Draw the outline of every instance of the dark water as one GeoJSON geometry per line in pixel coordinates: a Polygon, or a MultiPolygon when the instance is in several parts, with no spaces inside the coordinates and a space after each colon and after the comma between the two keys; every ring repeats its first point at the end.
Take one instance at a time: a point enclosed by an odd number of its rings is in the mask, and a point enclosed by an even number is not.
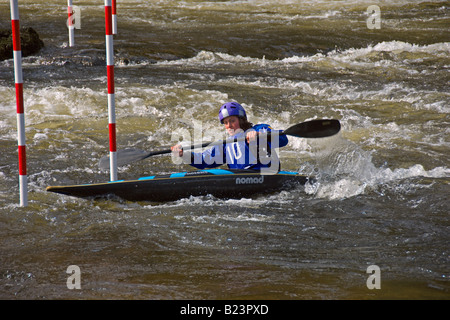
{"type": "MultiPolygon", "coordinates": [[[[20,1],[21,25],[36,28],[46,46],[38,55],[24,58],[24,70],[29,204],[26,208],[19,207],[15,99],[12,60],[0,62],[0,298],[11,299],[449,299],[449,291],[449,98],[449,3],[445,1],[163,1],[118,1],[118,32],[114,41],[118,148],[133,147],[151,151],[171,144],[180,136],[195,142],[224,135],[216,117],[221,103],[232,100],[242,103],[254,123],[269,123],[278,130],[313,118],[338,118],[344,129],[337,137],[315,140],[291,138],[288,146],[279,150],[283,169],[317,174],[319,183],[306,188],[254,199],[222,200],[211,197],[195,197],[169,203],[141,203],[81,200],[45,192],[46,186],[108,181],[110,173],[98,170],[98,160],[108,152],[104,16],[103,2],[84,1],[77,4],[81,10],[81,30],[75,30],[75,48],[68,47],[65,3],[50,1],[20,1]],[[76,264],[81,270],[81,290],[68,290],[66,269],[76,264]],[[368,29],[366,8],[377,3],[381,10],[381,29],[368,29]],[[380,267],[381,289],[367,289],[368,266],[380,267]]],[[[172,162],[171,156],[159,156],[119,169],[119,180],[154,174],[190,170],[172,162]]],[[[0,3],[0,27],[10,28],[9,3],[0,3]]]]}

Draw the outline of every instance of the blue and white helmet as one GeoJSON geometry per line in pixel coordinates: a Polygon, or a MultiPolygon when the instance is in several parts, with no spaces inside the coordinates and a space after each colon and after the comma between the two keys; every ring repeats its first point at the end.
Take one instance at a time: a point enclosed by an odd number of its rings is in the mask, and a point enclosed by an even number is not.
{"type": "Polygon", "coordinates": [[[247,119],[247,117],[246,113],[244,109],[239,103],[233,102],[229,102],[222,105],[219,111],[219,119],[222,124],[223,124],[223,120],[227,117],[232,116],[236,116],[241,117],[245,119],[247,119]]]}

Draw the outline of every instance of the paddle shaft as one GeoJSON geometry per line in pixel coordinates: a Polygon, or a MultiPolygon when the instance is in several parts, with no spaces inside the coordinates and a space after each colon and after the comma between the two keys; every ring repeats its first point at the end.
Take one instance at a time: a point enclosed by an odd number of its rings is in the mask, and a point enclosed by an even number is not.
{"type": "MultiPolygon", "coordinates": [[[[244,135],[243,137],[237,138],[232,139],[220,140],[213,142],[208,142],[200,144],[193,144],[188,148],[191,149],[191,150],[201,148],[209,147],[213,147],[219,145],[227,144],[232,143],[244,141],[246,138],[244,135]]],[[[163,150],[150,152],[141,159],[143,159],[147,158],[151,156],[165,154],[170,153],[173,151],[170,149],[165,149],[163,150]]],[[[268,132],[263,135],[267,137],[272,136],[270,135],[272,134],[268,132]]],[[[286,135],[286,134],[282,132],[278,135],[286,135]]]]}
{"type": "MultiPolygon", "coordinates": [[[[282,131],[277,135],[289,135],[302,138],[319,138],[332,136],[340,131],[340,124],[338,120],[330,119],[331,120],[313,120],[297,124],[288,128],[288,129],[282,131]]],[[[246,140],[246,136],[242,137],[215,141],[216,142],[208,142],[201,144],[194,144],[190,146],[190,149],[194,149],[207,147],[211,147],[230,143],[239,142],[246,140]]],[[[170,149],[158,151],[150,152],[143,159],[155,155],[170,153],[173,151],[170,149]]],[[[260,135],[267,138],[271,136],[271,132],[266,132],[260,135]]]]}
{"type": "MultiPolygon", "coordinates": [[[[313,120],[300,123],[290,127],[287,129],[277,134],[280,135],[288,135],[303,138],[317,138],[328,137],[337,134],[340,130],[340,123],[338,120],[330,119],[320,120],[313,120]]],[[[121,157],[121,151],[117,152],[118,164],[123,165],[136,161],[142,160],[152,156],[171,153],[172,149],[165,149],[163,150],[147,152],[136,150],[136,154],[133,155],[133,150],[123,150],[125,156],[121,157]]],[[[199,148],[209,147],[243,141],[246,139],[246,135],[242,137],[215,141],[216,142],[208,142],[200,144],[193,144],[188,148],[192,150],[199,148]]],[[[109,156],[106,156],[100,159],[99,167],[102,169],[108,168],[109,160],[109,156]]],[[[271,132],[266,132],[259,136],[271,137],[271,132]]]]}

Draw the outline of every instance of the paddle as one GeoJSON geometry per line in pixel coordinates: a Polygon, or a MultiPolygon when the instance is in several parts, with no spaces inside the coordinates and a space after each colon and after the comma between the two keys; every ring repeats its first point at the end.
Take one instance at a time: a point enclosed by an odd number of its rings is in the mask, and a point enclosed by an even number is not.
{"type": "MultiPolygon", "coordinates": [[[[303,138],[320,138],[332,136],[336,134],[340,131],[340,121],[333,119],[320,119],[316,120],[313,120],[300,123],[290,127],[279,134],[282,135],[288,135],[303,138]]],[[[152,156],[171,153],[171,148],[162,150],[149,152],[135,149],[130,149],[118,150],[116,154],[117,156],[117,166],[121,166],[129,164],[133,162],[142,160],[152,156]]],[[[212,147],[218,145],[242,141],[247,138],[243,137],[238,139],[229,139],[212,142],[208,142],[201,144],[194,144],[190,146],[190,149],[194,149],[208,147],[212,147]]],[[[100,159],[99,164],[99,169],[108,169],[110,165],[109,156],[105,156],[100,159]]],[[[270,132],[268,132],[266,136],[270,136],[270,132]]]]}

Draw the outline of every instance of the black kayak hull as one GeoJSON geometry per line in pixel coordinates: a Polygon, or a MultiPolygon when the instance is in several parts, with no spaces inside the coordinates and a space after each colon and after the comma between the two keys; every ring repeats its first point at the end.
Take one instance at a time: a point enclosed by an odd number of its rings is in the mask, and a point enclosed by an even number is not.
{"type": "Polygon", "coordinates": [[[47,191],[81,198],[107,198],[116,197],[130,201],[145,201],[160,202],[173,201],[192,196],[202,196],[211,195],[217,198],[235,199],[248,198],[259,195],[268,194],[303,186],[313,178],[294,172],[281,171],[274,174],[267,174],[245,170],[233,170],[213,169],[176,173],[165,175],[143,177],[136,180],[125,180],[102,183],[66,186],[53,186],[47,187],[47,191]]]}

